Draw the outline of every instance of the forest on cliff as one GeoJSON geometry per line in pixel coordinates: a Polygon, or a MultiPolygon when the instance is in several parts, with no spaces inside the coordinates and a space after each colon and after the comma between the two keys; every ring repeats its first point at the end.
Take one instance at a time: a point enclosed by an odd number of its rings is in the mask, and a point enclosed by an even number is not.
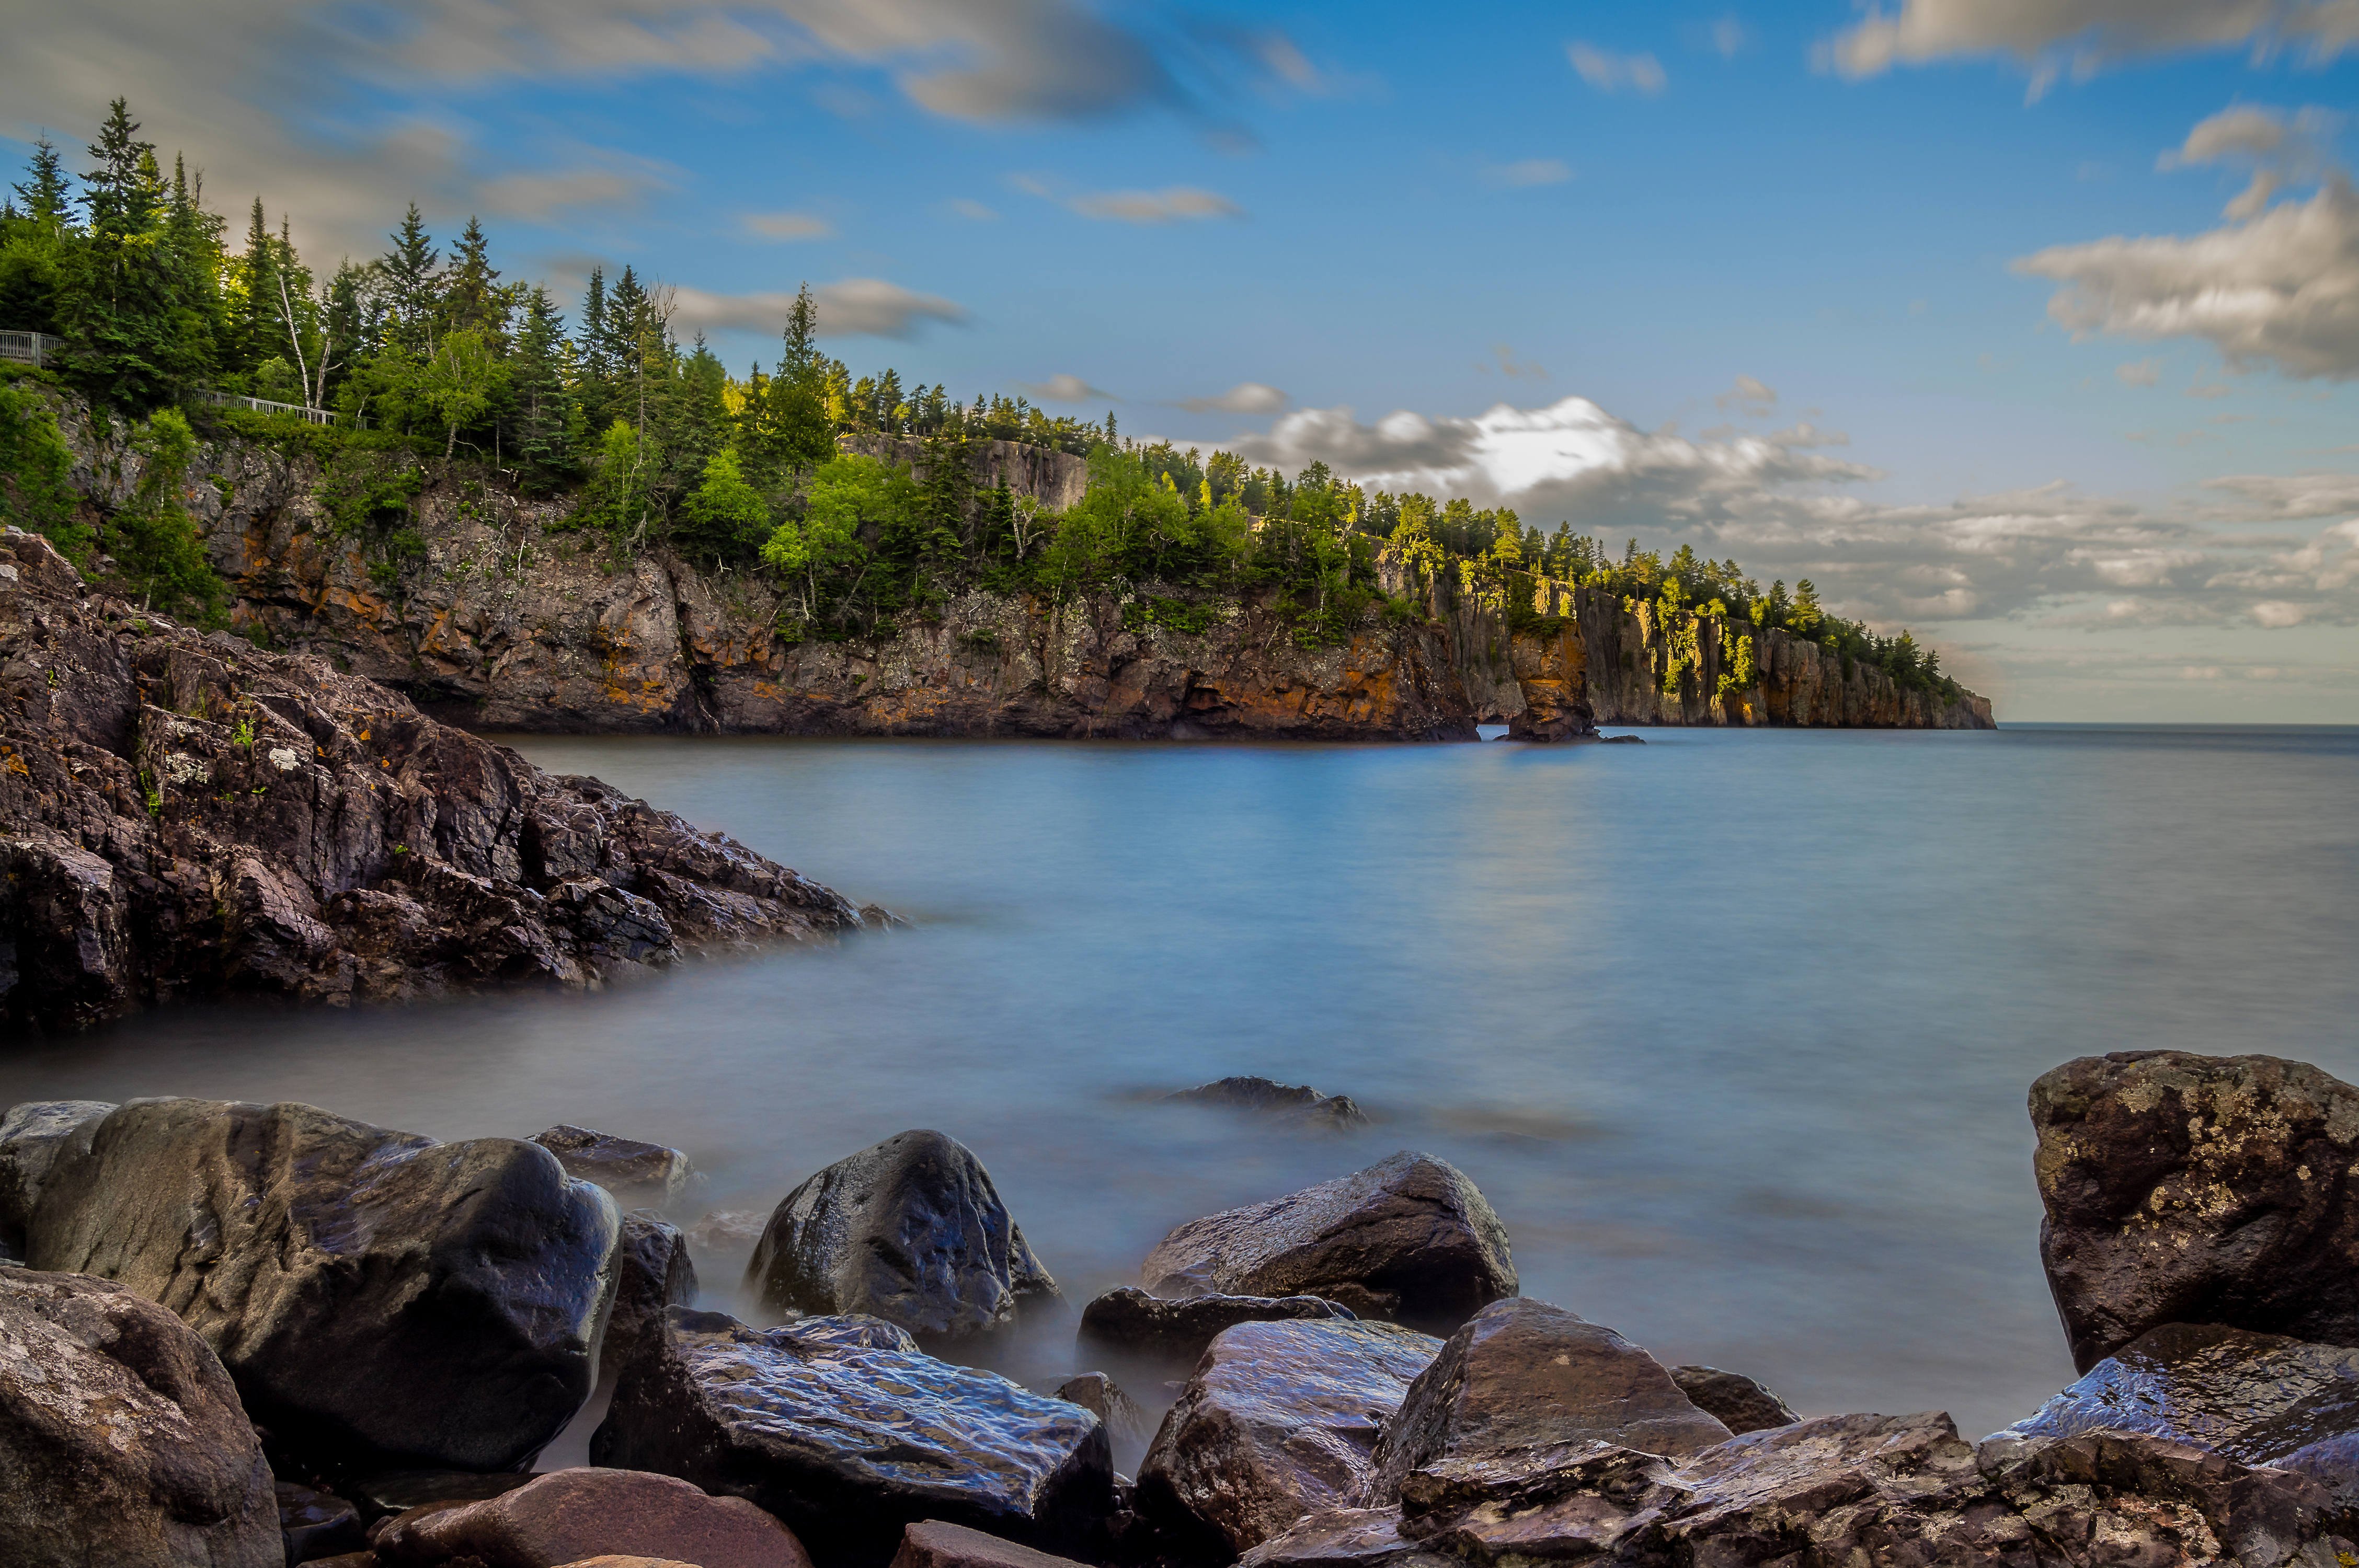
{"type": "MultiPolygon", "coordinates": [[[[180,158],[169,173],[117,99],[77,176],[46,141],[0,214],[0,332],[43,335],[37,363],[0,362],[0,518],[42,531],[79,562],[100,559],[127,593],[189,619],[225,624],[227,591],[182,504],[201,442],[234,438],[316,460],[328,513],[390,573],[424,550],[410,509],[431,473],[470,464],[490,483],[570,503],[558,527],[618,557],[661,546],[702,568],[773,573],[785,595],[778,633],[788,640],[881,639],[973,588],[1064,598],[1116,585],[1136,589],[1127,613],[1143,622],[1201,631],[1224,599],[1263,596],[1305,646],[1343,642],[1372,611],[1412,622],[1435,602],[1476,599],[1523,630],[1540,621],[1549,580],[1605,589],[1650,611],[1672,641],[1665,689],[1689,672],[1701,623],[1715,618],[1787,631],[1889,674],[1901,687],[1957,695],[1931,650],[1828,612],[1809,580],[1763,589],[1737,565],[1681,546],[1667,558],[1630,542],[1617,557],[1567,519],[1547,534],[1506,508],[1364,490],[1316,463],[1290,480],[1234,455],[1122,438],[1113,414],[1088,424],[994,394],[964,404],[886,371],[858,377],[818,347],[819,315],[808,287],[794,301],[775,362],[734,374],[698,337],[680,342],[669,291],[635,275],[592,272],[571,326],[545,285],[505,281],[474,220],[445,253],[411,205],[381,257],[315,270],[255,199],[241,245],[180,158]],[[975,444],[1019,441],[1087,457],[1087,492],[1059,514],[1008,488],[976,484],[975,444]],[[58,393],[122,439],[139,478],[123,503],[100,509],[74,491],[58,393]],[[881,438],[917,439],[913,463],[870,455],[881,438]],[[1379,551],[1398,562],[1393,595],[1379,582],[1379,551]]],[[[1722,684],[1751,683],[1741,655],[1722,684]]]]}

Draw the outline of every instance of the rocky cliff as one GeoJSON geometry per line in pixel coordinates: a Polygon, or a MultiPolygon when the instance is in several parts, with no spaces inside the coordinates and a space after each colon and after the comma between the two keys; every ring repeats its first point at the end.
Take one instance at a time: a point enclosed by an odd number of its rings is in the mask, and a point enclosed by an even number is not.
{"type": "MultiPolygon", "coordinates": [[[[472,729],[569,732],[698,731],[1142,738],[1234,736],[1331,740],[1473,740],[1476,722],[1507,722],[1521,738],[1581,738],[1600,723],[1989,728],[1986,699],[1945,702],[1781,633],[1745,629],[1757,678],[1742,688],[1718,689],[1735,631],[1706,622],[1682,677],[1666,681],[1677,637],[1608,593],[1543,582],[1533,614],[1409,583],[1389,564],[1387,589],[1422,602],[1427,614],[1406,622],[1371,610],[1343,647],[1302,648],[1269,607],[1246,600],[1167,611],[1176,590],[1156,587],[1067,601],[972,592],[887,640],[799,643],[778,632],[778,596],[763,572],[699,571],[663,550],[620,557],[602,539],[561,531],[563,504],[518,497],[491,470],[434,467],[394,548],[364,529],[337,526],[314,460],[232,441],[209,448],[188,502],[236,597],[233,623],[266,646],[308,652],[402,692],[429,715],[472,729]]],[[[971,449],[978,485],[1006,483],[1028,507],[1055,512],[1080,497],[1087,465],[1070,454],[993,441],[971,449]]],[[[136,483],[137,454],[79,436],[79,483],[102,505],[126,496],[136,483]]],[[[921,443],[870,440],[875,455],[923,465],[921,443]]]]}

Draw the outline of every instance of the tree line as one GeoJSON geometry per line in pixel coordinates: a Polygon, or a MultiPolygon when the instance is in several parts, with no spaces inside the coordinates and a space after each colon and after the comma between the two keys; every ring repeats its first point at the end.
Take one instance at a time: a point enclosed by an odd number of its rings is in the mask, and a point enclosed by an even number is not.
{"type": "Polygon", "coordinates": [[[205,203],[202,178],[176,157],[170,176],[118,98],[77,175],[46,139],[0,213],[0,330],[49,332],[65,344],[49,371],[6,374],[60,383],[98,409],[136,421],[149,475],[141,493],[88,534],[64,486],[65,447],[32,401],[0,382],[0,512],[42,528],[73,551],[99,546],[159,609],[218,621],[226,598],[180,505],[181,476],[204,433],[303,447],[322,463],[321,498],[336,527],[362,535],[389,581],[423,548],[408,521],[431,464],[482,463],[523,493],[570,499],[562,528],[618,554],[665,545],[706,569],[767,573],[784,596],[778,631],[789,639],[881,638],[973,587],[1066,597],[1112,585],[1151,586],[1127,610],[1134,621],[1201,631],[1217,611],[1206,600],[1261,592],[1306,644],[1343,641],[1373,606],[1403,622],[1423,616],[1425,594],[1477,594],[1526,615],[1534,579],[1572,581],[1649,604],[1667,628],[1717,615],[1812,637],[1914,686],[1946,686],[1930,652],[1826,614],[1809,582],[1763,592],[1734,566],[1681,548],[1667,562],[1631,545],[1618,562],[1567,523],[1545,535],[1507,509],[1364,491],[1317,462],[1290,479],[1231,454],[1123,439],[1115,425],[1050,416],[1021,398],[978,395],[969,404],[887,370],[857,377],[818,346],[818,307],[806,287],[788,309],[776,361],[734,374],[698,335],[680,341],[669,291],[631,269],[591,272],[572,322],[545,285],[505,279],[475,220],[446,249],[411,204],[378,257],[315,269],[255,198],[240,243],[205,203]],[[977,477],[976,443],[1016,440],[1087,458],[1087,492],[1060,516],[977,477]],[[208,390],[335,412],[328,427],[197,400],[208,390]],[[1375,558],[1388,546],[1407,563],[1414,592],[1387,600],[1375,558]],[[864,438],[915,438],[914,465],[853,450],[864,438]]]}

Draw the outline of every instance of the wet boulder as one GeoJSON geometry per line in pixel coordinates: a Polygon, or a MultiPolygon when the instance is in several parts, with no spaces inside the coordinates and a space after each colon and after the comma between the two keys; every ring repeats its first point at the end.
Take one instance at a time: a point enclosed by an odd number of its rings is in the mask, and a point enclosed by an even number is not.
{"type": "Polygon", "coordinates": [[[1140,1457],[1155,1433],[1156,1422],[1112,1378],[1103,1371],[1090,1371],[1068,1379],[1056,1389],[1055,1397],[1081,1406],[1097,1417],[1106,1430],[1118,1469],[1125,1470],[1140,1457]]]}
{"type": "Polygon", "coordinates": [[[547,1150],[505,1138],[444,1143],[330,1115],[310,1107],[158,1098],[132,1101],[105,1115],[53,1165],[33,1217],[30,1255],[34,1267],[112,1278],[177,1313],[220,1355],[250,1412],[285,1446],[323,1464],[498,1470],[522,1465],[569,1422],[596,1383],[596,1350],[611,1295],[618,1217],[603,1192],[567,1177],[547,1150]]]}
{"type": "Polygon", "coordinates": [[[340,1493],[353,1501],[367,1525],[420,1508],[483,1500],[529,1483],[538,1477],[531,1473],[486,1473],[444,1470],[402,1470],[374,1473],[338,1482],[340,1493]]]}
{"type": "Polygon", "coordinates": [[[40,1187],[55,1160],[79,1128],[114,1108],[111,1103],[92,1101],[36,1101],[16,1105],[0,1117],[0,1257],[22,1257],[26,1244],[26,1228],[40,1187]]]}
{"type": "Polygon", "coordinates": [[[1242,1555],[1238,1568],[1464,1568],[1458,1559],[1444,1555],[1400,1534],[1401,1512],[1397,1506],[1385,1509],[1344,1509],[1308,1516],[1283,1533],[1269,1539],[1242,1555]]]}
{"type": "Polygon", "coordinates": [[[1084,1342],[1129,1355],[1193,1363],[1219,1333],[1244,1322],[1298,1320],[1353,1320],[1357,1314],[1339,1303],[1313,1296],[1265,1297],[1211,1294],[1173,1299],[1158,1298],[1135,1287],[1119,1287],[1093,1299],[1082,1311],[1078,1336],[1084,1342]]]}
{"type": "Polygon", "coordinates": [[[609,1412],[592,1440],[593,1463],[677,1476],[710,1491],[747,1498],[786,1522],[821,1562],[878,1568],[894,1555],[906,1525],[931,1519],[966,1526],[1049,1551],[1071,1550],[1092,1540],[1114,1507],[1107,1434],[1097,1418],[1072,1403],[1031,1392],[998,1375],[923,1356],[906,1331],[869,1316],[827,1316],[756,1331],[725,1315],[674,1306],[666,1313],[664,1333],[623,1368],[609,1412]]]}
{"type": "Polygon", "coordinates": [[[831,1165],[798,1186],[777,1206],[755,1250],[745,1279],[766,1310],[824,1315],[865,1314],[929,1338],[955,1339],[1004,1327],[1027,1305],[1057,1296],[1056,1283],[1029,1249],[980,1161],[962,1145],[939,1132],[912,1130],[831,1165]]]}
{"type": "Polygon", "coordinates": [[[278,1519],[288,1563],[301,1564],[364,1550],[367,1544],[356,1506],[338,1496],[282,1479],[275,1487],[278,1519]]]}
{"type": "Polygon", "coordinates": [[[1673,1381],[1696,1407],[1719,1421],[1733,1435],[1796,1422],[1799,1419],[1777,1394],[1753,1379],[1720,1368],[1700,1365],[1682,1365],[1669,1368],[1673,1381]]]}
{"type": "Polygon", "coordinates": [[[1051,1555],[962,1526],[930,1520],[908,1525],[890,1568],[1081,1568],[1071,1559],[1051,1555]]]}
{"type": "Polygon", "coordinates": [[[1490,1302],[1516,1293],[1517,1281],[1504,1226],[1473,1183],[1447,1162],[1405,1151],[1361,1172],[1272,1200],[1191,1220],[1170,1232],[1142,1264],[1142,1280],[1152,1295],[1319,1296],[1341,1303],[1359,1314],[1446,1334],[1490,1302]]]}
{"type": "Polygon", "coordinates": [[[1392,1325],[1351,1321],[1285,1321],[1240,1324],[1216,1337],[1163,1422],[1138,1475],[1139,1510],[1166,1519],[1185,1520],[1231,1552],[1240,1552],[1286,1530],[1305,1515],[1353,1505],[1373,1476],[1372,1456],[1381,1428],[1441,1347],[1440,1341],[1392,1325]]]}
{"type": "Polygon", "coordinates": [[[1232,1076],[1161,1097],[1160,1103],[1201,1106],[1251,1114],[1290,1128],[1340,1130],[1368,1126],[1371,1119],[1349,1096],[1326,1095],[1306,1086],[1287,1086],[1261,1076],[1232,1076]]]}
{"type": "Polygon", "coordinates": [[[1411,1385],[1375,1447],[1364,1501],[1379,1505],[1394,1500],[1407,1474],[1448,1456],[1471,1457],[1563,1444],[1603,1443],[1647,1453],[1681,1457],[1731,1437],[1723,1423],[1696,1408],[1655,1357],[1610,1329],[1541,1302],[1514,1298],[1492,1303],[1457,1330],[1411,1385]]]}
{"type": "Polygon", "coordinates": [[[2034,1168],[2046,1212],[2040,1241],[2043,1261],[2078,1369],[2084,1372],[2149,1330],[2169,1324],[2215,1324],[2332,1345],[2359,1345],[2359,1090],[2310,1065],[2264,1056],[2214,1057],[2180,1052],[2130,1052],[2075,1059],[2035,1082],[2028,1103],[2038,1142],[2034,1168]]]}
{"type": "Polygon", "coordinates": [[[740,1497],[713,1497],[680,1478],[631,1470],[581,1467],[555,1471],[495,1498],[408,1515],[379,1534],[373,1548],[385,1568],[429,1568],[457,1559],[479,1560],[490,1568],[554,1568],[607,1555],[677,1560],[706,1568],[810,1568],[810,1559],[789,1529],[758,1507],[740,1497]]]}
{"type": "Polygon", "coordinates": [[[285,1558],[272,1476],[231,1379],[212,1350],[172,1314],[112,1281],[0,1266],[0,1560],[16,1568],[279,1568],[285,1558]]]}
{"type": "Polygon", "coordinates": [[[692,1303],[699,1285],[684,1234],[654,1212],[642,1209],[622,1216],[616,1255],[614,1296],[601,1349],[602,1365],[620,1366],[630,1359],[643,1341],[660,1333],[663,1312],[671,1305],[692,1303]]]}
{"type": "Polygon", "coordinates": [[[552,1152],[570,1176],[592,1183],[614,1195],[620,1208],[667,1208],[684,1193],[692,1173],[688,1155],[677,1149],[626,1139],[562,1123],[536,1135],[529,1141],[552,1152]]]}

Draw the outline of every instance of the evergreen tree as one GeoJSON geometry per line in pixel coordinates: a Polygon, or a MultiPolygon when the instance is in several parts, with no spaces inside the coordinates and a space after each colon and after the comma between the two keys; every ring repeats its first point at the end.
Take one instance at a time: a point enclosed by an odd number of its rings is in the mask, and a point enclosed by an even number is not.
{"type": "Polygon", "coordinates": [[[426,230],[418,206],[412,201],[399,228],[392,234],[393,247],[379,263],[386,307],[384,332],[388,345],[420,360],[431,352],[440,288],[440,253],[426,230]]]}
{"type": "Polygon", "coordinates": [[[578,471],[571,438],[573,407],[566,384],[569,356],[563,321],[545,288],[536,286],[526,298],[522,323],[512,351],[512,400],[502,435],[504,448],[522,468],[527,486],[547,491],[578,471]]]}
{"type": "Polygon", "coordinates": [[[478,220],[472,215],[452,254],[452,264],[443,279],[441,317],[444,330],[477,332],[505,350],[506,326],[512,305],[509,291],[498,287],[499,270],[489,265],[487,241],[478,220]]]}
{"type": "Polygon", "coordinates": [[[71,193],[57,147],[45,137],[36,138],[35,152],[30,164],[31,181],[14,185],[13,189],[25,205],[17,216],[59,231],[71,221],[71,193]]]}
{"type": "Polygon", "coordinates": [[[139,413],[168,401],[201,380],[210,366],[210,321],[186,291],[202,258],[183,256],[177,246],[201,238],[191,192],[168,193],[150,144],[139,140],[125,100],[117,98],[90,153],[96,166],[82,178],[86,223],[82,242],[70,249],[57,313],[69,342],[63,368],[83,392],[114,407],[139,413]]]}

